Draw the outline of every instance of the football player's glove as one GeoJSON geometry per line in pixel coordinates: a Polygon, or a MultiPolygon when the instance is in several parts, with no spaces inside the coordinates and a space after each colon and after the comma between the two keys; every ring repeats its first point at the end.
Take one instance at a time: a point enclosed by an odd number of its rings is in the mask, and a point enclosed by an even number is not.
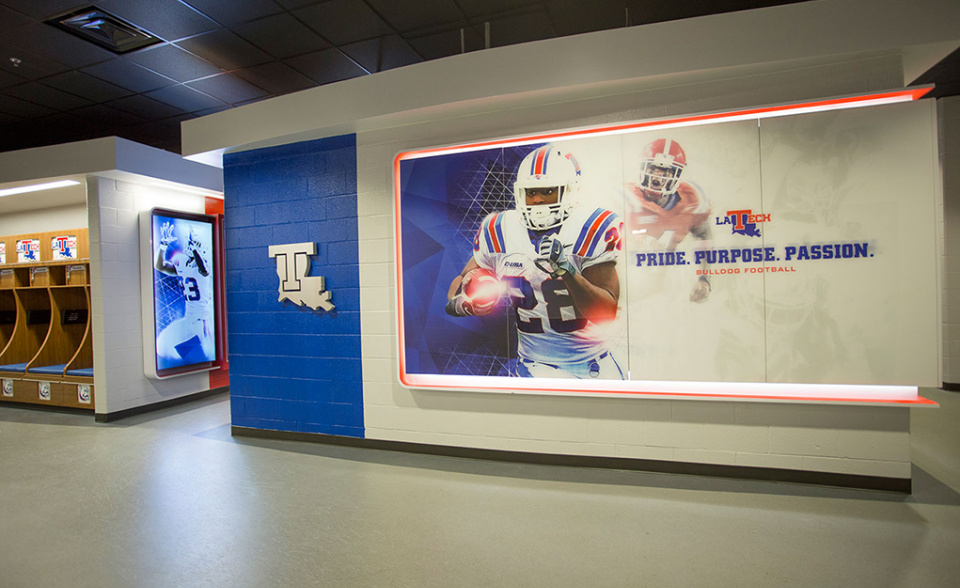
{"type": "Polygon", "coordinates": [[[472,316],[476,314],[472,305],[464,294],[460,293],[449,299],[445,307],[447,314],[454,316],[472,316]]]}
{"type": "Polygon", "coordinates": [[[502,288],[494,273],[483,268],[474,268],[463,277],[457,294],[449,300],[445,309],[447,313],[456,316],[488,315],[500,300],[502,288]]]}
{"type": "Polygon", "coordinates": [[[706,276],[700,276],[691,291],[690,296],[690,301],[696,303],[702,303],[706,301],[712,290],[709,280],[706,276]]]}
{"type": "Polygon", "coordinates": [[[174,234],[174,228],[173,224],[169,222],[165,222],[161,227],[161,235],[160,244],[166,247],[178,239],[174,234]]]}
{"type": "Polygon", "coordinates": [[[539,256],[535,263],[539,269],[548,273],[554,278],[562,277],[565,274],[575,274],[576,270],[565,253],[562,242],[554,235],[547,235],[542,238],[538,244],[537,251],[539,256]]]}

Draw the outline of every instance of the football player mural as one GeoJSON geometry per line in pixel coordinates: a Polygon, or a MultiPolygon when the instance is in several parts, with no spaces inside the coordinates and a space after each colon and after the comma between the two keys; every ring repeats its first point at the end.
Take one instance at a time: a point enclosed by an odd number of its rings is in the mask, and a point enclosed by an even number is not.
{"type": "Polygon", "coordinates": [[[164,366],[215,360],[216,356],[213,319],[213,279],[211,270],[212,262],[209,245],[203,242],[191,227],[185,243],[181,248],[175,244],[180,240],[176,233],[176,225],[166,221],[161,228],[161,236],[155,259],[155,269],[164,274],[177,277],[182,294],[183,306],[183,316],[169,323],[157,336],[157,354],[163,360],[164,366]]]}
{"type": "MultiPolygon", "coordinates": [[[[628,217],[631,233],[640,237],[639,249],[645,251],[673,251],[689,235],[698,240],[705,241],[711,238],[709,219],[711,208],[701,189],[693,183],[681,179],[687,164],[686,154],[678,142],[665,138],[660,138],[644,146],[638,183],[629,185],[631,212],[628,217]]],[[[706,275],[700,275],[690,293],[690,300],[697,303],[704,302],[711,292],[711,285],[706,275]]]]}
{"type": "Polygon", "coordinates": [[[492,312],[502,297],[509,299],[517,331],[516,375],[523,377],[623,379],[624,375],[603,334],[603,325],[617,319],[621,285],[616,264],[622,248],[622,222],[615,212],[591,204],[591,194],[581,194],[581,168],[575,155],[551,143],[531,151],[520,163],[513,186],[514,209],[490,213],[483,220],[474,240],[472,256],[448,287],[446,313],[455,316],[483,315],[492,312]]]}

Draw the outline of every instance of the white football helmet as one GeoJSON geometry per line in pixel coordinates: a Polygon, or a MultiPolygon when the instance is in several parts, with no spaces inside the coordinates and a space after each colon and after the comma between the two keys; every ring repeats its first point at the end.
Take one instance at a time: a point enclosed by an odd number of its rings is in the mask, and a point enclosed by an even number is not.
{"type": "Polygon", "coordinates": [[[581,172],[578,162],[571,153],[565,153],[551,143],[529,153],[521,162],[514,185],[514,193],[517,209],[520,213],[527,227],[534,230],[545,230],[558,226],[566,219],[575,203],[580,187],[579,181],[581,172]],[[527,205],[526,190],[536,188],[557,188],[558,198],[556,203],[549,204],[527,205]]]}

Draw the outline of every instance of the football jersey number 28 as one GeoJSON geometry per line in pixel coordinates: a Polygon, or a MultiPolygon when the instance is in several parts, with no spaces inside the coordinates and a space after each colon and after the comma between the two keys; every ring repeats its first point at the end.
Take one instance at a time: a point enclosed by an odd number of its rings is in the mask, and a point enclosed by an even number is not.
{"type": "MultiPolygon", "coordinates": [[[[573,299],[562,280],[558,279],[549,279],[542,282],[541,287],[550,327],[554,332],[567,333],[585,328],[587,321],[576,312],[573,299]],[[571,309],[576,318],[563,319],[561,311],[565,307],[571,309]]],[[[514,309],[519,330],[528,333],[543,333],[544,329],[541,318],[535,316],[526,321],[520,316],[519,309],[532,310],[540,303],[532,286],[527,279],[521,276],[506,276],[504,280],[514,304],[514,309]]]]}

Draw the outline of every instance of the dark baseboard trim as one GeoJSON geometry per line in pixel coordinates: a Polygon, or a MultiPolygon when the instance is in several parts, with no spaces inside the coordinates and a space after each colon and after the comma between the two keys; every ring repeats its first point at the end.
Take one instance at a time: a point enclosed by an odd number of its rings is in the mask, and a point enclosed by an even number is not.
{"type": "Polygon", "coordinates": [[[96,422],[102,423],[111,422],[121,419],[144,414],[204,399],[213,396],[229,392],[229,386],[224,386],[184,396],[169,400],[111,413],[97,413],[95,417],[96,422]]]}
{"type": "Polygon", "coordinates": [[[956,392],[960,392],[960,384],[954,383],[943,382],[941,388],[942,390],[947,391],[956,392]]]}
{"type": "Polygon", "coordinates": [[[69,407],[29,403],[11,402],[0,402],[0,406],[18,408],[43,412],[52,412],[70,414],[74,414],[86,416],[93,416],[93,411],[89,408],[69,407]]]}
{"type": "Polygon", "coordinates": [[[320,443],[341,446],[493,461],[572,467],[613,469],[660,473],[717,477],[873,490],[910,494],[912,490],[912,479],[896,478],[758,467],[705,464],[626,458],[562,455],[442,446],[417,443],[356,438],[322,434],[278,431],[232,426],[232,435],[257,438],[320,443]]]}

